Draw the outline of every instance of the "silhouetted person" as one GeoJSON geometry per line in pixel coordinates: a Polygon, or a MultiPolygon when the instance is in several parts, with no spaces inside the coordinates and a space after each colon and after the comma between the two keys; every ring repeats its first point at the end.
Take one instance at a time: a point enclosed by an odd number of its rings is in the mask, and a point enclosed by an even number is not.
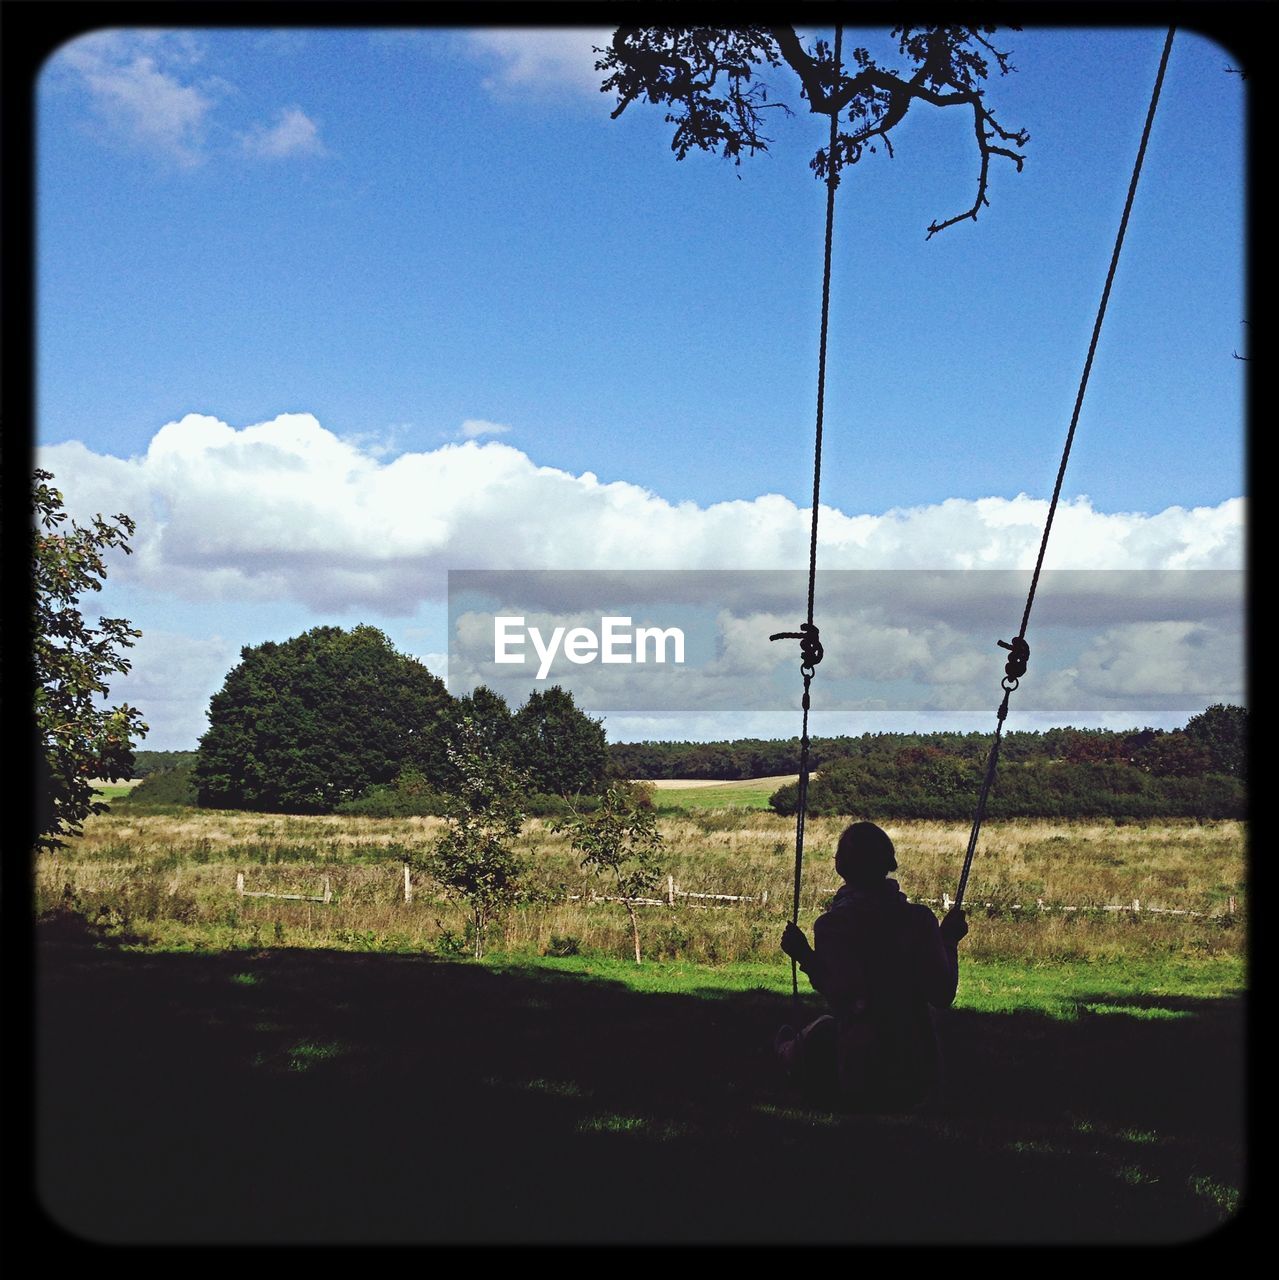
{"type": "Polygon", "coordinates": [[[831,1011],[799,1031],[785,1025],[775,1037],[775,1049],[792,1079],[812,1098],[837,1101],[858,1110],[887,1111],[910,1109],[924,1101],[941,1083],[942,1058],[929,1008],[952,1005],[958,985],[957,943],[969,931],[962,910],[953,909],[940,924],[928,906],[909,903],[895,880],[886,878],[897,866],[892,840],[878,825],[864,821],[848,827],[838,841],[834,868],[844,880],[829,909],[815,922],[813,947],[799,928],[788,922],[780,943],[827,1001],[831,1011]]]}

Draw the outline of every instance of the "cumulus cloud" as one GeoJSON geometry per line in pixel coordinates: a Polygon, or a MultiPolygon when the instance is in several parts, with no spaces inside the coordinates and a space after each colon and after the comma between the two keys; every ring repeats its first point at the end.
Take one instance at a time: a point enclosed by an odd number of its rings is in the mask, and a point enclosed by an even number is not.
{"type": "Polygon", "coordinates": [[[1111,628],[1093,639],[1077,664],[1080,687],[1105,699],[1116,695],[1163,698],[1170,692],[1208,701],[1241,700],[1238,696],[1229,698],[1213,697],[1228,680],[1234,695],[1241,693],[1238,668],[1229,658],[1238,651],[1239,636],[1236,628],[1182,620],[1132,624],[1111,628]]]}
{"type": "Polygon", "coordinates": [[[599,57],[593,47],[606,47],[613,35],[612,29],[545,28],[474,31],[466,35],[471,50],[488,60],[497,60],[497,69],[483,80],[483,87],[490,91],[529,93],[553,92],[566,89],[598,97],[603,76],[594,66],[599,57]]]}
{"type": "Polygon", "coordinates": [[[321,155],[325,150],[320,140],[317,125],[296,105],[279,110],[275,124],[270,127],[259,124],[241,138],[244,149],[254,156],[266,159],[275,159],[302,154],[321,155]]]}
{"type": "MultiPolygon", "coordinates": [[[[122,577],[194,598],[294,600],[318,611],[370,606],[388,616],[406,616],[425,600],[441,598],[449,568],[540,569],[792,569],[806,561],[810,513],[775,493],[712,504],[672,503],[637,485],[537,465],[527,454],[502,442],[469,440],[383,460],[357,442],[341,439],[302,412],[239,429],[208,415],[190,414],[159,429],[144,455],[126,460],[94,452],[75,442],[42,448],[40,464],[53,472],[80,513],[124,510],[139,522],[134,556],[120,565],[122,577]]],[[[822,508],[820,547],[822,565],[832,569],[1026,569],[1032,565],[1047,502],[1023,495],[1012,499],[957,500],[870,516],[822,508]]],[[[1061,506],[1047,563],[1050,569],[1235,569],[1243,565],[1243,500],[1151,513],[1102,513],[1083,498],[1061,506]]]]}
{"type": "Polygon", "coordinates": [[[129,673],[111,679],[109,702],[116,706],[122,701],[138,707],[151,730],[140,744],[141,748],[156,750],[190,749],[209,726],[204,712],[213,694],[222,686],[227,673],[239,659],[239,646],[217,636],[201,638],[147,628],[127,653],[133,665],[129,673]]]}
{"type": "Polygon", "coordinates": [[[105,31],[85,36],[64,46],[55,56],[54,65],[73,76],[87,93],[95,113],[117,133],[133,143],[189,168],[202,158],[208,116],[216,101],[210,91],[217,81],[196,82],[190,71],[199,58],[197,45],[182,33],[105,31]]]}
{"type": "MultiPolygon", "coordinates": [[[[688,672],[555,661],[549,678],[572,687],[581,705],[638,730],[646,714],[723,724],[725,715],[794,707],[795,642],[768,643],[770,632],[794,630],[802,611],[810,513],[778,494],[711,504],[672,503],[639,486],[546,467],[502,441],[473,439],[389,457],[376,439],[340,438],[302,412],[238,429],[211,416],[191,414],[158,430],[143,455],[123,460],[72,442],[41,448],[38,464],[53,472],[75,519],[123,511],[137,520],[132,557],[111,556],[109,583],[208,604],[267,601],[300,608],[298,629],[337,614],[402,619],[444,598],[449,570],[477,568],[475,593],[542,626],[593,625],[604,613],[631,615],[637,625],[672,625],[690,617],[688,672]]],[[[1243,500],[1149,513],[1104,513],[1082,498],[1062,506],[1035,609],[1032,678],[1018,694],[1018,723],[1172,723],[1214,701],[1243,702],[1243,500]]],[[[990,719],[1003,659],[993,642],[1016,626],[1046,507],[1044,501],[1020,495],[864,514],[822,509],[820,619],[828,654],[820,671],[822,712],[848,720],[815,732],[846,732],[895,714],[958,722],[990,719]]],[[[203,730],[203,709],[250,635],[231,643],[148,631],[134,654],[135,671],[112,692],[135,703],[160,733],[148,745],[190,745],[203,730]]],[[[450,631],[448,673],[455,695],[483,680],[519,705],[535,683],[529,670],[493,667],[491,622],[480,603],[450,631]]],[[[443,676],[446,655],[432,651],[422,659],[443,676]]]]}
{"type": "Polygon", "coordinates": [[[483,435],[494,435],[508,433],[512,428],[508,425],[480,419],[468,419],[462,423],[460,430],[461,437],[468,440],[477,438],[483,435]]]}

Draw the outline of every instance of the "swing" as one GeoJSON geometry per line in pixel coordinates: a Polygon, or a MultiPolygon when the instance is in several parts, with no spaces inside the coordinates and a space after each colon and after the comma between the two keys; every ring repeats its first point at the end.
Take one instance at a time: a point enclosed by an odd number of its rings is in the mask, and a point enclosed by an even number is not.
{"type": "MultiPolygon", "coordinates": [[[[1176,29],[1169,27],[1083,369],[1019,630],[1013,640],[996,642],[1008,653],[1001,685],[1003,696],[997,710],[997,724],[979,793],[953,909],[961,908],[997,765],[1010,697],[1026,672],[1030,653],[1026,633],[1070,454],[1153,123],[1176,29]]],[[[769,640],[799,639],[803,685],[799,780],[797,800],[794,887],[791,923],[797,925],[801,890],[805,822],[810,769],[810,742],[808,734],[811,683],[824,654],[814,617],[815,582],[831,264],[835,195],[839,180],[836,152],[838,111],[831,113],[816,411],[814,477],[808,574],[807,616],[798,631],[771,634],[769,640]]],[[[839,75],[841,63],[842,27],[835,28],[834,64],[839,75]]],[[[792,995],[798,1000],[797,961],[792,957],[792,995]]]]}

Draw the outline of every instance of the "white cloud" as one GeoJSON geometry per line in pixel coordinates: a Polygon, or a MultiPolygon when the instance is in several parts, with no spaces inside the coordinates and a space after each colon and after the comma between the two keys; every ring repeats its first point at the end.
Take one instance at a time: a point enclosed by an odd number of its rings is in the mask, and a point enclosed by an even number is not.
{"type": "Polygon", "coordinates": [[[200,85],[190,79],[190,69],[199,59],[198,46],[184,33],[105,31],[85,36],[64,46],[55,56],[55,65],[72,73],[87,93],[96,113],[123,137],[138,146],[163,155],[185,167],[195,166],[202,157],[208,116],[215,103],[208,90],[217,84],[209,80],[200,85]]]}
{"type": "MultiPolygon", "coordinates": [[[[776,493],[713,504],[672,503],[637,485],[541,466],[507,443],[469,440],[384,461],[351,440],[341,440],[308,414],[289,414],[238,430],[210,416],[191,414],[158,430],[145,455],[126,461],[69,443],[42,448],[39,463],[54,473],[79,514],[124,510],[138,520],[135,555],[118,567],[121,577],[192,598],[297,601],[317,611],[370,606],[391,617],[408,615],[424,600],[441,598],[448,568],[549,569],[796,569],[807,561],[809,512],[776,493]]],[[[1024,496],[951,501],[872,516],[822,509],[819,550],[824,568],[1027,568],[1032,566],[1047,503],[1024,496]]],[[[1098,512],[1083,498],[1061,506],[1046,567],[1091,569],[1238,568],[1243,564],[1244,500],[1195,509],[1172,507],[1154,514],[1098,512]]]]}
{"type": "MultiPolygon", "coordinates": [[[[138,522],[131,557],[111,555],[109,585],[205,603],[211,614],[229,602],[268,601],[322,618],[355,611],[378,620],[409,616],[444,596],[448,569],[751,570],[737,575],[637,574],[621,587],[636,623],[670,625],[663,600],[714,620],[710,646],[701,644],[698,680],[627,668],[556,664],[551,678],[569,683],[585,707],[712,718],[792,704],[795,643],[767,643],[770,632],[794,629],[801,612],[810,513],[776,493],[709,505],[670,502],[638,486],[544,467],[504,442],[474,439],[388,457],[378,439],[338,438],[309,414],[288,414],[239,430],[211,416],[191,414],[158,430],[144,455],[124,460],[70,442],[40,449],[39,464],[53,472],[75,519],[125,511],[138,522]]],[[[1018,695],[1018,722],[1184,722],[1185,708],[1243,699],[1243,615],[1237,574],[1178,572],[1185,569],[1239,569],[1243,564],[1244,500],[1150,513],[1103,513],[1080,498],[1061,509],[1036,607],[1031,678],[1018,695]]],[[[871,516],[823,508],[819,552],[823,569],[874,571],[827,575],[818,585],[826,660],[821,669],[820,707],[836,719],[817,732],[841,732],[895,715],[990,718],[1003,659],[992,643],[1014,626],[1039,540],[1045,502],[1021,496],[953,501],[871,516]]],[[[203,709],[249,635],[230,643],[147,631],[134,654],[136,670],[111,692],[138,705],[156,729],[148,746],[189,746],[203,730],[203,709]]],[[[520,596],[530,577],[496,573],[497,589],[542,627],[593,621],[594,587],[571,574],[556,574],[541,598],[520,596]]],[[[504,693],[517,705],[533,683],[513,667],[504,693]]],[[[474,676],[496,682],[465,659],[454,673],[459,694],[474,676]]],[[[443,676],[446,655],[432,651],[422,661],[443,676]]],[[[491,631],[470,639],[490,650],[491,631]]]]}
{"type": "Polygon", "coordinates": [[[461,424],[460,435],[463,439],[471,440],[486,434],[494,435],[508,433],[512,428],[508,425],[480,419],[468,419],[461,424]]]}
{"type": "Polygon", "coordinates": [[[73,85],[86,96],[94,114],[117,139],[186,168],[194,168],[209,156],[212,137],[237,137],[244,152],[270,159],[303,154],[325,154],[316,123],[296,104],[278,109],[273,122],[238,131],[214,118],[223,103],[237,96],[237,87],[226,80],[200,71],[205,43],[193,32],[132,29],[96,31],[60,48],[49,63],[50,84],[73,85]]]}
{"type": "Polygon", "coordinates": [[[1171,692],[1196,697],[1206,697],[1221,688],[1223,680],[1231,680],[1237,692],[1240,670],[1228,659],[1239,651],[1239,635],[1229,627],[1179,620],[1137,623],[1108,629],[1093,639],[1078,663],[1078,682],[1084,691],[1108,698],[1117,695],[1162,697],[1171,692]]]}
{"type": "Polygon", "coordinates": [[[565,89],[598,96],[604,75],[593,66],[600,56],[594,52],[594,46],[606,47],[614,34],[612,29],[545,28],[488,30],[467,33],[467,41],[473,51],[498,63],[497,70],[482,81],[483,87],[489,91],[529,93],[548,93],[565,89]]]}
{"type": "Polygon", "coordinates": [[[425,665],[430,673],[443,680],[447,678],[448,668],[448,653],[429,652],[424,654],[416,655],[419,661],[425,665]]]}
{"type": "Polygon", "coordinates": [[[325,150],[320,140],[317,125],[298,106],[291,106],[278,111],[276,123],[269,128],[259,124],[241,138],[245,151],[262,158],[273,159],[302,154],[322,155],[325,150]]]}
{"type": "Polygon", "coordinates": [[[155,750],[190,749],[209,726],[205,713],[212,695],[221,687],[229,670],[239,661],[239,647],[219,636],[200,638],[147,628],[127,654],[133,664],[130,673],[111,680],[109,701],[113,706],[125,701],[139,709],[151,730],[139,744],[141,748],[155,750]]]}

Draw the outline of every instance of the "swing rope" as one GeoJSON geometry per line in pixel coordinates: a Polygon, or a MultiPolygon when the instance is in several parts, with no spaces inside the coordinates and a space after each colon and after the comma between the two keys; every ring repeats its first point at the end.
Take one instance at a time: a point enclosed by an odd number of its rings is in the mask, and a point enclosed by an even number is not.
{"type": "Polygon", "coordinates": [[[999,646],[1010,651],[1001,685],[1004,692],[997,714],[997,725],[976,807],[954,905],[955,909],[962,907],[966,887],[997,766],[1004,724],[1008,713],[1010,696],[1025,673],[1029,658],[1029,647],[1025,638],[1070,454],[1133,204],[1175,34],[1174,26],[1168,30],[1124,207],[1096,317],[1042,536],[1018,635],[1011,642],[999,641],[999,646]]]}
{"type": "MultiPolygon", "coordinates": [[[[770,635],[770,641],[786,638],[799,639],[803,685],[799,777],[797,801],[794,882],[791,922],[797,925],[801,891],[805,824],[810,767],[810,741],[808,732],[811,682],[823,655],[819,630],[814,621],[815,586],[828,329],[835,198],[839,177],[835,152],[838,133],[838,109],[831,112],[828,156],[824,254],[816,406],[814,473],[809,554],[806,620],[797,632],[783,632],[770,635]]],[[[833,54],[836,92],[841,74],[842,26],[836,26],[833,54]]],[[[792,993],[795,1000],[799,998],[797,961],[792,957],[792,993]]]]}

